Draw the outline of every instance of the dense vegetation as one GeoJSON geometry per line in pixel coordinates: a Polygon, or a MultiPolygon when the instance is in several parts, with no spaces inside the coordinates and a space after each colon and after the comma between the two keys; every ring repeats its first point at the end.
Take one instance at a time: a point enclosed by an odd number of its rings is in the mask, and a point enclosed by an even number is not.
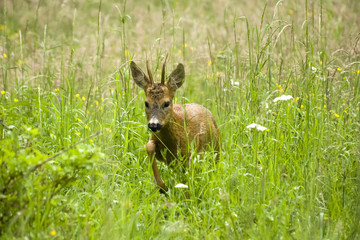
{"type": "Polygon", "coordinates": [[[0,239],[9,239],[230,239],[360,239],[360,33],[359,0],[236,1],[230,0],[205,1],[195,0],[175,1],[74,1],[6,0],[0,2],[0,92],[0,239]],[[160,194],[153,181],[151,167],[145,149],[150,133],[147,129],[143,102],[145,93],[137,88],[130,77],[129,61],[133,59],[144,69],[145,61],[149,57],[155,76],[159,80],[161,63],[168,52],[169,58],[167,68],[169,73],[178,62],[185,64],[186,78],[183,86],[177,93],[175,103],[196,102],[207,107],[215,116],[222,137],[222,151],[219,162],[215,162],[213,153],[194,154],[191,167],[186,172],[160,164],[161,176],[169,187],[167,195],[160,194]],[[188,184],[189,190],[173,188],[179,183],[188,184]],[[263,127],[251,128],[253,122],[263,127]]]}

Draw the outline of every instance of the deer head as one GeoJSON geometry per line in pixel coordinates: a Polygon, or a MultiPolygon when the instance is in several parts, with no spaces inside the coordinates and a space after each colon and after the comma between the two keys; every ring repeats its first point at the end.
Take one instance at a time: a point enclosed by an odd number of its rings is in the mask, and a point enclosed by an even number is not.
{"type": "Polygon", "coordinates": [[[168,78],[168,80],[165,84],[165,73],[166,57],[163,65],[161,77],[161,82],[154,83],[152,74],[147,60],[147,66],[148,76],[132,61],[130,65],[132,76],[136,84],[143,89],[144,89],[146,97],[145,102],[145,110],[148,122],[148,128],[154,132],[158,132],[168,123],[172,116],[173,108],[173,98],[177,89],[181,87],[185,74],[184,68],[183,64],[179,63],[175,70],[172,72],[168,78]]]}

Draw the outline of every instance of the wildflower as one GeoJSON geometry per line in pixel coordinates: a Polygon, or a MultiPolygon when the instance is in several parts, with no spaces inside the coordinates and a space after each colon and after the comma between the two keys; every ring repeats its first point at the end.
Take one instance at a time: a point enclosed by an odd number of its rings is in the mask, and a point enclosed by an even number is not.
{"type": "Polygon", "coordinates": [[[56,87],[55,92],[59,92],[60,91],[58,87],[57,89],[56,87]]]}
{"type": "Polygon", "coordinates": [[[78,98],[81,96],[78,94],[74,95],[78,98]]]}
{"type": "Polygon", "coordinates": [[[245,127],[248,129],[250,129],[254,128],[259,131],[265,131],[267,128],[258,124],[254,123],[251,124],[245,127]]]}
{"type": "Polygon", "coordinates": [[[52,133],[50,135],[52,139],[54,136],[54,134],[52,133]]]}
{"type": "Polygon", "coordinates": [[[22,65],[22,60],[18,60],[17,63],[20,68],[22,65]]]}
{"type": "Polygon", "coordinates": [[[51,230],[53,231],[50,231],[50,235],[53,236],[55,236],[57,232],[55,230],[51,230]]]}
{"type": "Polygon", "coordinates": [[[281,96],[274,99],[273,102],[282,101],[284,101],[289,100],[293,98],[291,95],[281,95],[281,96]]]}
{"type": "Polygon", "coordinates": [[[360,74],[360,70],[358,70],[355,72],[359,75],[360,74]]]}
{"type": "Polygon", "coordinates": [[[358,111],[359,111],[359,108],[355,109],[358,111]]]}
{"type": "Polygon", "coordinates": [[[174,187],[177,188],[188,188],[188,186],[184,184],[180,183],[181,184],[178,184],[174,187]]]}
{"type": "Polygon", "coordinates": [[[325,110],[327,106],[325,105],[323,107],[325,110]]]}
{"type": "Polygon", "coordinates": [[[317,9],[315,9],[313,11],[315,15],[317,13],[317,9]]]}
{"type": "Polygon", "coordinates": [[[5,91],[3,89],[1,92],[1,95],[4,95],[5,93],[5,91]]]}
{"type": "Polygon", "coordinates": [[[230,80],[232,85],[239,86],[240,85],[239,81],[236,81],[230,80]]]}
{"type": "Polygon", "coordinates": [[[80,132],[76,132],[76,133],[79,137],[81,134],[80,132]]]}
{"type": "Polygon", "coordinates": [[[77,118],[78,122],[79,122],[83,121],[79,118],[77,118]]]}
{"type": "Polygon", "coordinates": [[[88,126],[86,125],[83,126],[85,127],[83,128],[88,129],[88,126]]]}
{"type": "Polygon", "coordinates": [[[98,101],[94,102],[97,104],[95,105],[99,105],[99,102],[98,101]]]}
{"type": "Polygon", "coordinates": [[[324,220],[328,220],[329,218],[326,216],[323,217],[324,220]]]}
{"type": "Polygon", "coordinates": [[[304,105],[301,105],[301,109],[305,108],[304,107],[304,105]]]}
{"type": "Polygon", "coordinates": [[[101,106],[99,106],[99,110],[102,110],[104,108],[101,106]]]}
{"type": "Polygon", "coordinates": [[[101,98],[101,101],[104,102],[104,98],[101,98]]]}
{"type": "Polygon", "coordinates": [[[299,99],[299,97],[296,97],[296,101],[300,100],[299,99]]]}
{"type": "Polygon", "coordinates": [[[130,54],[129,50],[126,49],[125,52],[125,56],[128,56],[130,54]]]}
{"type": "Polygon", "coordinates": [[[14,101],[15,103],[19,101],[17,98],[14,98],[14,101]]]}
{"type": "Polygon", "coordinates": [[[211,66],[212,65],[212,61],[210,59],[208,62],[208,66],[211,66]]]}
{"type": "Polygon", "coordinates": [[[105,130],[110,133],[111,133],[111,129],[107,128],[105,130]]]}
{"type": "Polygon", "coordinates": [[[334,113],[334,116],[337,118],[341,117],[338,115],[339,114],[334,113]]]}
{"type": "Polygon", "coordinates": [[[187,229],[184,229],[184,232],[187,232],[187,229]]]}
{"type": "Polygon", "coordinates": [[[5,52],[3,55],[4,58],[7,58],[7,54],[5,52]]]}
{"type": "Polygon", "coordinates": [[[85,101],[87,99],[83,96],[82,95],[82,100],[85,101]]]}
{"type": "Polygon", "coordinates": [[[337,70],[337,71],[341,72],[342,70],[342,69],[338,67],[337,70]]]}
{"type": "Polygon", "coordinates": [[[180,49],[178,49],[178,53],[181,54],[182,52],[182,50],[180,49]]]}
{"type": "Polygon", "coordinates": [[[321,108],[319,107],[316,109],[321,110],[321,108]]]}
{"type": "Polygon", "coordinates": [[[187,46],[186,42],[185,44],[182,45],[186,48],[187,46]]]}
{"type": "Polygon", "coordinates": [[[324,64],[322,63],[324,62],[320,61],[320,65],[324,64]]]}
{"type": "Polygon", "coordinates": [[[268,132],[271,130],[269,129],[264,130],[267,132],[268,132]]]}
{"type": "Polygon", "coordinates": [[[92,143],[93,143],[93,139],[89,139],[89,142],[92,143]]]}
{"type": "Polygon", "coordinates": [[[190,47],[190,50],[193,51],[193,47],[190,47]]]}
{"type": "Polygon", "coordinates": [[[293,9],[289,9],[289,13],[291,16],[294,12],[294,10],[293,9]]]}
{"type": "Polygon", "coordinates": [[[0,30],[4,30],[5,28],[5,26],[4,25],[0,25],[0,30]]]}

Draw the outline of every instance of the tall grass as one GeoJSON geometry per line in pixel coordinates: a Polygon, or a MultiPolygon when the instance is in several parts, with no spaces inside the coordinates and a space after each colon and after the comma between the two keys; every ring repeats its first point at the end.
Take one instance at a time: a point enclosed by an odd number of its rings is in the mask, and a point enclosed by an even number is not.
{"type": "Polygon", "coordinates": [[[156,3],[133,1],[59,1],[1,1],[0,30],[1,77],[0,86],[0,159],[2,167],[0,181],[0,236],[5,239],[20,238],[51,239],[142,239],[157,238],[196,239],[241,238],[260,239],[358,239],[360,232],[360,169],[359,164],[360,86],[359,1],[265,1],[240,3],[236,1],[163,1],[156,3]],[[179,62],[185,63],[186,76],[184,86],[177,92],[175,103],[196,102],[205,106],[214,114],[221,133],[222,147],[220,161],[216,162],[211,152],[193,156],[191,167],[184,171],[159,164],[162,178],[169,187],[168,195],[161,195],[152,180],[152,170],[144,147],[149,138],[143,106],[144,93],[133,84],[128,67],[130,59],[142,65],[148,57],[156,78],[160,76],[160,62],[169,53],[168,72],[179,62]],[[247,128],[252,122],[266,127],[265,132],[247,128]],[[190,185],[188,190],[173,188],[178,182],[190,185]],[[282,95],[290,95],[293,99],[273,102],[282,95]]]}

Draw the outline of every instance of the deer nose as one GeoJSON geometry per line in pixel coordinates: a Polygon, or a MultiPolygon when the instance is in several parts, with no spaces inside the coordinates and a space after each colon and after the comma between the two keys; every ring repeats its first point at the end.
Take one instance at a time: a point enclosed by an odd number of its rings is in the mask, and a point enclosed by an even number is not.
{"type": "Polygon", "coordinates": [[[148,127],[152,132],[157,132],[161,130],[162,126],[161,124],[157,123],[150,123],[149,122],[148,127]]]}

